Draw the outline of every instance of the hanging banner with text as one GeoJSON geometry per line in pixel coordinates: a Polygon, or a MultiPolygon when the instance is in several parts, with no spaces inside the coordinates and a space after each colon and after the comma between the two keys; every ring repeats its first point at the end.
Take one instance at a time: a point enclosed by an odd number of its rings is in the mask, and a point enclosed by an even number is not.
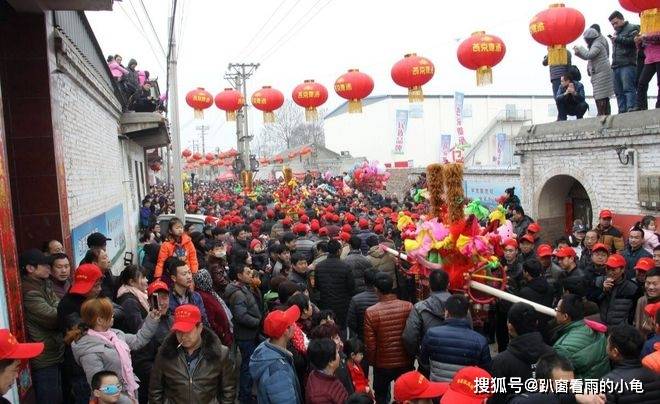
{"type": "Polygon", "coordinates": [[[408,122],[409,110],[396,110],[396,131],[395,144],[393,154],[404,154],[405,134],[406,136],[408,122]]]}
{"type": "Polygon", "coordinates": [[[464,93],[457,92],[456,91],[454,95],[455,105],[456,127],[456,131],[458,136],[458,145],[462,145],[467,144],[465,137],[463,125],[463,113],[464,93]]]}
{"type": "Polygon", "coordinates": [[[440,160],[444,162],[442,163],[447,163],[448,161],[447,157],[449,154],[451,150],[451,145],[452,135],[450,134],[442,134],[441,137],[440,145],[441,151],[441,158],[440,160]]]}
{"type": "Polygon", "coordinates": [[[494,158],[496,165],[502,165],[505,151],[506,135],[505,133],[497,133],[496,136],[496,154],[494,158]]]}

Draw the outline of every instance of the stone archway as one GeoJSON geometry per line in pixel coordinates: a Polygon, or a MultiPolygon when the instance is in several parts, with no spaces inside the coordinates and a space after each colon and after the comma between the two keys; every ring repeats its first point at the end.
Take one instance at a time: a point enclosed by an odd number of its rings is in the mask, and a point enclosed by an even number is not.
{"type": "Polygon", "coordinates": [[[541,235],[547,242],[551,242],[570,231],[574,219],[580,219],[589,229],[592,224],[593,211],[592,204],[596,201],[592,201],[589,194],[581,182],[569,175],[561,174],[549,178],[541,188],[537,201],[537,215],[536,219],[543,229],[541,235]]]}

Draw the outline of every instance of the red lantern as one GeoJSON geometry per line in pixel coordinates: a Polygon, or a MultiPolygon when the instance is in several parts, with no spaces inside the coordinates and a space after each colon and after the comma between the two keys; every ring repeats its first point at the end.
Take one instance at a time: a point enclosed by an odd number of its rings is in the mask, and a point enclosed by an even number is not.
{"type": "Polygon", "coordinates": [[[184,149],[182,152],[182,157],[186,158],[186,159],[192,156],[192,152],[188,149],[184,149]]]}
{"type": "Polygon", "coordinates": [[[391,68],[391,76],[393,80],[397,85],[408,88],[409,92],[409,102],[423,102],[423,94],[421,86],[431,80],[434,75],[434,66],[432,62],[425,58],[412,53],[406,55],[391,68]]]}
{"type": "Polygon", "coordinates": [[[150,167],[152,171],[157,172],[161,170],[161,166],[158,162],[151,164],[150,167]]]}
{"type": "Polygon", "coordinates": [[[297,155],[296,151],[288,154],[289,159],[294,159],[297,155]]]}
{"type": "Polygon", "coordinates": [[[506,52],[506,47],[502,40],[498,37],[493,35],[486,35],[484,31],[480,31],[474,33],[460,44],[457,51],[458,61],[465,67],[472,70],[476,70],[477,74],[477,85],[480,86],[492,83],[492,67],[501,62],[506,52]]]}
{"type": "Polygon", "coordinates": [[[274,157],[273,161],[274,163],[278,163],[280,164],[284,162],[284,161],[283,157],[279,156],[275,156],[277,157],[274,157]]]}
{"type": "Polygon", "coordinates": [[[269,160],[266,158],[261,158],[259,161],[259,163],[265,165],[269,164],[269,160]]]}
{"type": "Polygon", "coordinates": [[[186,101],[188,105],[194,109],[194,115],[195,119],[203,119],[203,110],[209,108],[213,103],[213,96],[207,91],[200,87],[189,92],[186,96],[186,101]]]}
{"type": "Polygon", "coordinates": [[[225,153],[226,157],[234,158],[235,157],[239,155],[238,151],[232,148],[233,149],[231,149],[225,153]]]}
{"type": "Polygon", "coordinates": [[[300,154],[301,156],[313,153],[311,147],[307,146],[302,149],[301,148],[300,154]]]}
{"type": "Polygon", "coordinates": [[[198,152],[195,152],[192,157],[194,161],[198,161],[202,159],[202,154],[198,152]]]}
{"type": "Polygon", "coordinates": [[[660,32],[660,0],[619,0],[619,1],[623,8],[632,12],[638,13],[640,16],[640,34],[647,34],[660,32]]]}
{"type": "Polygon", "coordinates": [[[583,33],[585,26],[585,19],[581,12],[573,8],[565,7],[564,4],[552,4],[549,8],[539,13],[530,21],[529,28],[532,37],[538,42],[548,47],[548,64],[552,66],[555,65],[566,65],[568,61],[566,45],[577,39],[583,33]]]}
{"type": "Polygon", "coordinates": [[[348,113],[362,113],[362,99],[366,97],[372,92],[374,85],[373,79],[368,75],[359,71],[358,69],[352,69],[338,78],[335,83],[335,91],[339,96],[348,100],[348,113]]]}
{"type": "Polygon", "coordinates": [[[292,100],[298,105],[305,108],[305,114],[307,123],[318,119],[318,115],[317,108],[326,102],[328,97],[328,91],[324,85],[317,83],[313,80],[306,80],[302,83],[295,87],[292,93],[292,100]]]}
{"type": "Polygon", "coordinates": [[[252,95],[251,100],[253,106],[263,112],[264,123],[271,123],[275,121],[275,117],[273,112],[283,105],[284,99],[282,92],[269,86],[265,86],[260,90],[259,90],[252,95]]]}
{"type": "Polygon", "coordinates": [[[238,90],[227,88],[215,96],[215,105],[220,109],[226,111],[226,117],[227,121],[236,121],[236,113],[245,103],[245,99],[242,94],[238,90]]]}
{"type": "Polygon", "coordinates": [[[211,153],[206,153],[205,158],[206,160],[210,162],[211,161],[214,159],[214,155],[211,153]]]}

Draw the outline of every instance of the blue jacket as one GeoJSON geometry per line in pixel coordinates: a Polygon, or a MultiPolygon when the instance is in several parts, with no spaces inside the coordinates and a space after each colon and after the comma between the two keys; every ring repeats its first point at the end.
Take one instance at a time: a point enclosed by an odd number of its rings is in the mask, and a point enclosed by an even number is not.
{"type": "MultiPolygon", "coordinates": [[[[210,328],[205,308],[203,301],[201,297],[198,292],[192,291],[187,291],[187,295],[189,303],[194,305],[198,307],[201,313],[202,320],[204,325],[210,328]]],[[[173,287],[170,293],[169,306],[169,310],[173,316],[173,314],[178,306],[182,305],[181,304],[175,294],[173,287]]]]}
{"type": "Polygon", "coordinates": [[[150,208],[144,207],[144,206],[140,208],[140,226],[144,227],[148,227],[149,225],[151,216],[151,212],[150,208]]]}
{"type": "Polygon", "coordinates": [[[302,404],[303,400],[301,394],[298,379],[296,374],[292,355],[266,340],[257,347],[250,358],[249,370],[257,390],[257,402],[260,404],[302,404]]]}
{"type": "Polygon", "coordinates": [[[567,87],[559,86],[557,93],[555,97],[558,102],[561,101],[572,102],[576,104],[581,104],[579,103],[585,102],[586,97],[584,87],[582,83],[578,81],[573,81],[576,92],[576,95],[565,94],[567,87]]]}
{"type": "Polygon", "coordinates": [[[424,337],[422,342],[419,360],[421,366],[430,370],[430,380],[435,381],[451,381],[455,373],[462,368],[468,366],[478,366],[484,369],[489,370],[492,361],[488,342],[486,338],[472,329],[468,319],[462,319],[448,318],[443,325],[430,328],[424,337]]]}

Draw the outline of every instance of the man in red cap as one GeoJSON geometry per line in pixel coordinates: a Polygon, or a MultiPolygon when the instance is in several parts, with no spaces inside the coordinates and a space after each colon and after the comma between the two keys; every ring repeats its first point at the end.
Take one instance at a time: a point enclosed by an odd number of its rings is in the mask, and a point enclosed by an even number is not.
{"type": "MultiPolygon", "coordinates": [[[[19,343],[8,329],[0,329],[0,396],[4,395],[9,391],[17,379],[20,366],[22,360],[37,358],[44,350],[44,342],[32,343],[19,343]]],[[[10,403],[6,398],[0,397],[0,403],[10,403]]],[[[49,386],[52,388],[57,388],[57,386],[49,386]]],[[[45,402],[53,402],[49,400],[45,402]]]]}
{"type": "Polygon", "coordinates": [[[557,298],[561,292],[559,283],[562,273],[561,267],[552,260],[553,256],[553,248],[548,244],[541,244],[537,247],[536,254],[543,268],[543,274],[548,283],[553,289],[557,298]]]}
{"type": "Polygon", "coordinates": [[[629,231],[628,243],[621,254],[626,259],[626,270],[625,275],[627,279],[634,279],[636,274],[635,267],[639,259],[646,257],[652,258],[652,254],[647,251],[644,247],[644,230],[639,227],[634,227],[629,231]]]}
{"type": "Polygon", "coordinates": [[[295,250],[297,254],[304,256],[308,263],[312,262],[316,254],[315,247],[315,242],[308,235],[309,228],[306,224],[300,223],[294,227],[293,231],[296,235],[295,244],[295,250]]]}
{"type": "Polygon", "coordinates": [[[235,366],[229,350],[211,330],[204,327],[200,310],[194,305],[180,305],[175,311],[172,330],[163,343],[154,362],[151,378],[149,399],[150,403],[178,402],[183,403],[202,403],[221,402],[227,404],[234,403],[236,392],[235,366]]]}
{"type": "MultiPolygon", "coordinates": [[[[653,318],[645,314],[645,307],[650,304],[660,304],[660,267],[654,267],[647,272],[644,287],[644,294],[638,299],[635,314],[633,325],[646,337],[651,333],[655,331],[653,325],[654,323],[653,318]]],[[[658,322],[657,326],[660,326],[658,322]]]]}
{"type": "Polygon", "coordinates": [[[520,261],[523,262],[529,259],[536,258],[534,250],[535,242],[536,242],[531,234],[524,234],[518,241],[519,246],[520,250],[520,261]]]}
{"type": "Polygon", "coordinates": [[[526,234],[528,234],[532,236],[535,242],[535,245],[539,245],[541,241],[539,236],[539,232],[543,229],[541,227],[538,223],[534,222],[530,224],[529,225],[526,230],[526,234]]]}
{"type": "MultiPolygon", "coordinates": [[[[595,301],[595,298],[600,292],[595,283],[597,278],[606,274],[606,268],[605,264],[609,256],[609,251],[608,247],[601,243],[595,243],[592,247],[590,255],[590,261],[583,271],[584,273],[587,289],[586,297],[591,301],[595,301]]],[[[587,251],[582,251],[584,255],[587,251]]]]}
{"type": "Polygon", "coordinates": [[[563,271],[560,281],[560,283],[563,293],[573,293],[582,296],[586,295],[586,280],[584,274],[577,266],[576,260],[577,256],[575,250],[570,247],[561,247],[555,254],[559,265],[563,271]]]}
{"type": "Polygon", "coordinates": [[[637,286],[625,277],[626,260],[619,254],[611,254],[607,260],[606,265],[606,275],[599,277],[596,281],[596,285],[600,293],[595,297],[599,305],[601,321],[609,327],[626,323],[632,323],[633,312],[637,290],[637,286]]]}
{"type": "Polygon", "coordinates": [[[263,234],[270,235],[273,227],[275,223],[275,214],[274,210],[270,209],[269,208],[266,212],[266,219],[262,225],[260,230],[261,234],[263,234]]]}
{"type": "Polygon", "coordinates": [[[294,365],[292,354],[287,350],[287,346],[294,333],[294,323],[300,318],[300,310],[296,304],[284,311],[280,310],[273,310],[266,316],[263,326],[263,332],[268,338],[255,349],[250,360],[249,370],[255,385],[257,393],[257,402],[262,403],[303,404],[303,399],[294,365]]]}
{"type": "Polygon", "coordinates": [[[369,221],[365,218],[360,218],[358,222],[359,231],[355,235],[361,240],[361,244],[360,248],[362,255],[367,255],[369,248],[367,244],[367,239],[372,236],[377,236],[370,230],[369,225],[370,227],[369,221]]]}
{"type": "Polygon", "coordinates": [[[622,232],[617,228],[612,225],[613,213],[609,210],[605,209],[600,211],[599,216],[599,223],[595,228],[599,236],[598,242],[605,244],[608,248],[610,252],[617,252],[621,253],[624,249],[625,245],[624,244],[622,232]]]}

